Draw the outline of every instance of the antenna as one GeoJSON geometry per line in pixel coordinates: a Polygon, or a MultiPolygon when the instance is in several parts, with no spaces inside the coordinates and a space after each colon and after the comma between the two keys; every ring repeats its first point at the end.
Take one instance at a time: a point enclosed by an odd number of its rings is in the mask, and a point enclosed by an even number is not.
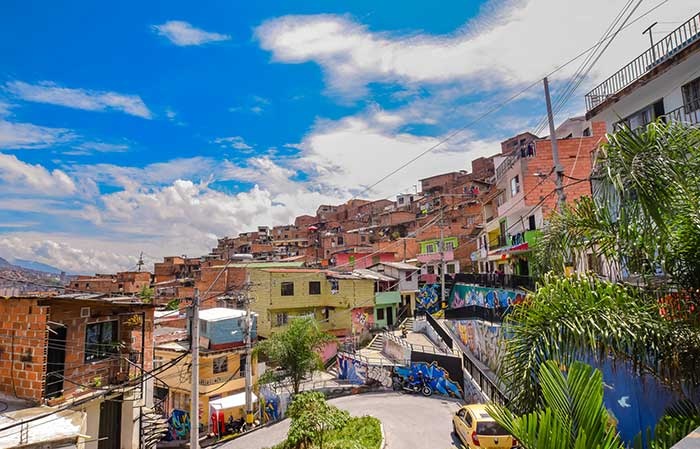
{"type": "Polygon", "coordinates": [[[145,265],[144,261],[143,260],[143,252],[141,252],[137,264],[136,264],[138,269],[136,270],[141,273],[143,265],[145,265]]]}

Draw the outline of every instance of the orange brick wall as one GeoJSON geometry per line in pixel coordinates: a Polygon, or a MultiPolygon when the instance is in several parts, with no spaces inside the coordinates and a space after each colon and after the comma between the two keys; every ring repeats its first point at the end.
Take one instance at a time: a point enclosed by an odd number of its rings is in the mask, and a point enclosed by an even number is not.
{"type": "MultiPolygon", "coordinates": [[[[553,166],[551,146],[550,140],[537,140],[536,145],[536,156],[527,160],[527,165],[523,172],[523,188],[527,196],[524,203],[528,206],[533,206],[542,201],[542,210],[545,217],[555,209],[558,198],[556,193],[550,193],[555,189],[554,174],[541,184],[537,185],[541,180],[535,173],[549,173],[553,166]]],[[[591,152],[605,141],[605,124],[601,122],[595,122],[592,127],[593,135],[589,137],[562,139],[558,140],[559,159],[567,176],[579,179],[585,179],[590,176],[592,164],[591,152]]],[[[584,195],[591,195],[590,181],[578,182],[568,178],[564,178],[564,189],[568,203],[584,195]]]]}
{"type": "Polygon", "coordinates": [[[47,308],[38,306],[36,299],[0,298],[0,313],[4,319],[0,321],[0,392],[39,403],[43,395],[45,373],[46,351],[45,353],[47,334],[46,326],[47,320],[47,308]],[[22,361],[20,357],[31,356],[31,361],[22,361]]]}

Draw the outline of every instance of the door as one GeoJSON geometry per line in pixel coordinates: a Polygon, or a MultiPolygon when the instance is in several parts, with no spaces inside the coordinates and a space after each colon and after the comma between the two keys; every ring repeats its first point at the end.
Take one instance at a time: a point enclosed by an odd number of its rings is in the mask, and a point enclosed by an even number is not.
{"type": "Polygon", "coordinates": [[[63,392],[63,380],[65,361],[65,354],[67,331],[67,327],[58,326],[50,328],[49,332],[46,373],[45,396],[49,398],[61,396],[63,392]]]}
{"type": "Polygon", "coordinates": [[[121,425],[122,397],[118,397],[113,399],[103,401],[100,405],[99,432],[98,449],[120,449],[121,425]]]}
{"type": "Polygon", "coordinates": [[[393,312],[393,308],[391,306],[386,308],[386,312],[387,326],[389,327],[393,326],[394,322],[393,312]]]}

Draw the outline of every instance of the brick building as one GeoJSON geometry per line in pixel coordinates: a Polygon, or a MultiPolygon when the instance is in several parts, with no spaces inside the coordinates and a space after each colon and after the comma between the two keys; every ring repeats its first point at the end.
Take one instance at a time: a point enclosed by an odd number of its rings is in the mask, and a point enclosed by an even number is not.
{"type": "Polygon", "coordinates": [[[138,294],[144,287],[149,287],[151,283],[151,273],[147,272],[139,272],[129,271],[127,272],[121,272],[114,274],[97,274],[93,276],[80,276],[70,281],[69,288],[74,290],[78,290],[82,292],[109,293],[138,294]]]}
{"type": "MultiPolygon", "coordinates": [[[[153,306],[136,301],[132,297],[108,298],[97,295],[62,295],[50,298],[32,297],[17,297],[0,299],[0,315],[10,318],[0,322],[0,393],[28,401],[32,405],[47,404],[68,409],[75,416],[83,416],[75,438],[88,438],[95,441],[101,438],[111,438],[110,443],[100,443],[100,448],[138,447],[140,438],[141,407],[150,407],[152,382],[141,377],[143,372],[153,370],[153,306]]],[[[29,408],[15,412],[18,421],[53,412],[51,408],[29,408]]],[[[28,435],[32,434],[32,423],[23,424],[28,435]]]]}

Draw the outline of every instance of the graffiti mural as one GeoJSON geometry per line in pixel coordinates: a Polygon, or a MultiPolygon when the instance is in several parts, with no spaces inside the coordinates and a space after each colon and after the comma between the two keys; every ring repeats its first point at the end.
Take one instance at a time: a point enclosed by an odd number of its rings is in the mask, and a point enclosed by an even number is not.
{"type": "Polygon", "coordinates": [[[174,409],[171,414],[170,418],[168,420],[168,431],[165,437],[166,441],[181,440],[185,440],[189,438],[190,427],[191,425],[189,412],[177,409],[174,409]]]}
{"type": "Polygon", "coordinates": [[[468,348],[474,355],[479,360],[490,368],[491,370],[496,371],[502,345],[501,342],[501,326],[478,320],[445,320],[445,324],[450,328],[453,334],[457,335],[462,344],[468,348]]]}
{"type": "Polygon", "coordinates": [[[523,292],[511,290],[488,288],[465,284],[457,284],[453,287],[448,300],[448,308],[455,309],[468,306],[478,306],[491,308],[500,307],[505,307],[522,302],[525,296],[523,292]]]}
{"type": "Polygon", "coordinates": [[[461,386],[451,380],[447,371],[435,362],[429,364],[425,362],[416,362],[406,367],[394,367],[394,373],[404,380],[412,381],[418,377],[419,371],[427,382],[427,384],[431,387],[435,393],[457,398],[463,398],[461,386]]]}
{"type": "Polygon", "coordinates": [[[366,385],[379,385],[383,387],[390,388],[392,385],[392,380],[391,371],[387,367],[377,366],[368,366],[366,376],[366,385]]]}
{"type": "Polygon", "coordinates": [[[374,315],[372,306],[367,308],[358,308],[352,309],[351,318],[352,316],[352,331],[354,335],[358,335],[368,331],[374,326],[374,315]]]}
{"type": "Polygon", "coordinates": [[[365,384],[367,379],[367,365],[360,361],[342,354],[338,354],[337,358],[338,368],[338,378],[342,380],[346,380],[352,383],[359,384],[365,384]]]}
{"type": "Polygon", "coordinates": [[[422,287],[419,290],[416,297],[416,307],[418,310],[425,311],[431,314],[437,313],[441,310],[440,295],[440,284],[427,284],[422,287]]]}
{"type": "Polygon", "coordinates": [[[276,392],[268,386],[262,386],[260,389],[259,394],[261,401],[261,408],[262,422],[264,423],[281,420],[284,417],[289,400],[289,395],[284,393],[281,394],[276,392]]]}

